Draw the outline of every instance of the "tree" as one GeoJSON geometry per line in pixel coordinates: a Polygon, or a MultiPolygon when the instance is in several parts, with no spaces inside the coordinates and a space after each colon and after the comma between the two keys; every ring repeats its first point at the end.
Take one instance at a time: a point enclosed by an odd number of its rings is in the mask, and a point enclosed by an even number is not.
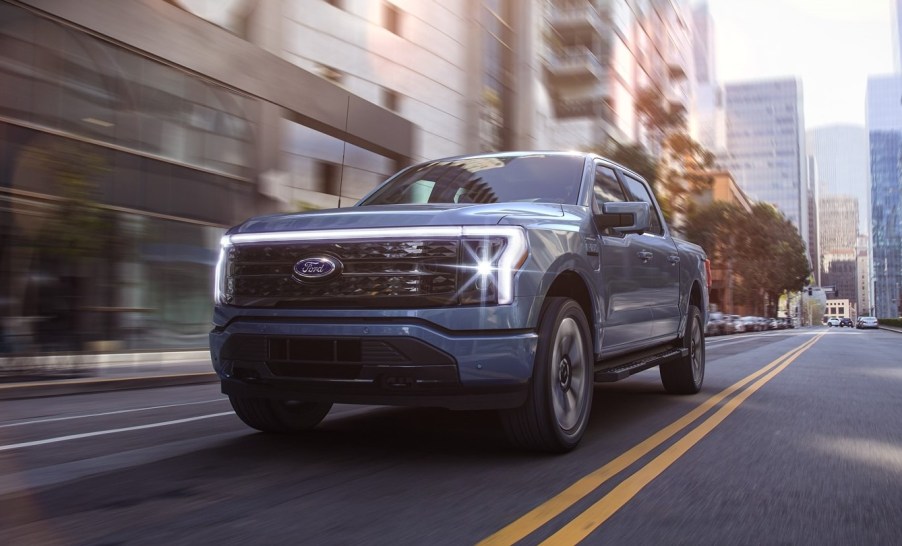
{"type": "MultiPolygon", "coordinates": [[[[755,314],[775,316],[779,296],[785,292],[801,290],[807,283],[810,271],[804,243],[794,225],[771,204],[756,203],[749,212],[731,203],[715,202],[706,206],[689,209],[684,227],[685,238],[705,248],[715,265],[721,264],[725,274],[726,291],[735,302],[744,301],[755,309],[755,314]],[[760,308],[762,301],[773,308],[769,310],[760,308]]],[[[729,308],[733,302],[722,302],[729,308]]]]}
{"type": "Polygon", "coordinates": [[[688,135],[686,120],[686,110],[682,105],[669,101],[654,88],[646,88],[639,91],[635,103],[636,111],[640,121],[650,138],[654,149],[659,152],[656,168],[655,192],[670,226],[680,232],[691,205],[691,197],[709,188],[714,180],[708,173],[715,163],[715,155],[688,135]]]}
{"type": "Polygon", "coordinates": [[[627,167],[640,175],[654,188],[657,180],[657,161],[654,157],[650,155],[642,145],[633,143],[629,144],[622,144],[617,142],[613,142],[597,151],[599,154],[627,167]]]}
{"type": "Polygon", "coordinates": [[[773,306],[773,310],[765,309],[762,314],[776,316],[776,306],[780,295],[786,291],[801,290],[805,285],[811,272],[804,243],[796,227],[779,211],[773,205],[766,203],[755,203],[749,216],[743,239],[736,248],[740,274],[748,294],[758,313],[758,305],[764,297],[767,306],[773,306]]]}

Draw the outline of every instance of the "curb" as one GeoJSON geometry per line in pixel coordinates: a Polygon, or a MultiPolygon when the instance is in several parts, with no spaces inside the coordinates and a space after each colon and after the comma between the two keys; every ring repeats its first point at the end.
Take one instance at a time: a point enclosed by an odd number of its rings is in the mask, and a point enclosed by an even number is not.
{"type": "Polygon", "coordinates": [[[107,392],[123,390],[216,383],[219,379],[217,374],[212,372],[172,374],[174,375],[154,375],[114,378],[85,378],[0,384],[0,400],[13,400],[87,393],[107,392]]]}

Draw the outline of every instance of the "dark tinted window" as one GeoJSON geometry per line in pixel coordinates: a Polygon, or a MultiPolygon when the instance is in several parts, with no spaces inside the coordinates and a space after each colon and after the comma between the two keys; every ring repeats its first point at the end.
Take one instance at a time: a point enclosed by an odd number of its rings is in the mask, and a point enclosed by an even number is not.
{"type": "Polygon", "coordinates": [[[625,187],[630,195],[631,200],[648,202],[650,207],[649,216],[649,233],[658,234],[663,234],[662,224],[657,209],[656,203],[651,197],[648,190],[644,184],[638,180],[628,175],[624,174],[622,178],[625,187]]]}
{"type": "Polygon", "coordinates": [[[437,203],[491,203],[521,201],[573,204],[577,203],[583,170],[584,158],[576,155],[536,155],[505,157],[482,157],[433,162],[413,167],[387,183],[358,205],[414,204],[437,203]]]}
{"type": "Polygon", "coordinates": [[[601,210],[602,204],[610,202],[620,202],[625,201],[623,190],[619,183],[613,170],[607,167],[601,165],[597,165],[595,171],[594,194],[599,210],[601,210]]]}

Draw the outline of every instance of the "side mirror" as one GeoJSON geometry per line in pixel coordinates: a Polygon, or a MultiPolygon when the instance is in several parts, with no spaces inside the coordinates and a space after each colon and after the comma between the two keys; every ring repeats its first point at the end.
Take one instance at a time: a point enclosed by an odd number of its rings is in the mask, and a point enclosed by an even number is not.
{"type": "Polygon", "coordinates": [[[596,225],[602,230],[612,228],[621,233],[642,233],[649,228],[649,220],[650,208],[647,202],[610,202],[602,204],[602,213],[595,216],[596,225]]]}

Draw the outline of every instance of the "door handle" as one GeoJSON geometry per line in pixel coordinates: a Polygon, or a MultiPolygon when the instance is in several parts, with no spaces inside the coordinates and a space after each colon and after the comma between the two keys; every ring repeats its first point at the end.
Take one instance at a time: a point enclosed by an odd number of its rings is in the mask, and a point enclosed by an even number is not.
{"type": "Polygon", "coordinates": [[[651,252],[645,251],[640,251],[638,253],[637,251],[637,256],[644,264],[652,259],[653,255],[651,252]]]}
{"type": "Polygon", "coordinates": [[[677,265],[680,261],[680,257],[677,255],[671,255],[669,256],[668,257],[668,261],[673,265],[677,265]]]}

